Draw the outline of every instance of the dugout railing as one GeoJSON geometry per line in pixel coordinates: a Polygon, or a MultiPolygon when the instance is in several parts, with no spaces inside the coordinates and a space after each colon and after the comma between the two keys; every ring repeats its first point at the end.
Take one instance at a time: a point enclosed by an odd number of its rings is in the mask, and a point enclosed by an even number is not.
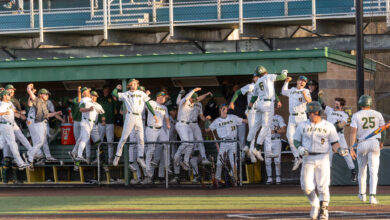
{"type": "MultiPolygon", "coordinates": [[[[243,168],[241,162],[242,152],[239,146],[239,140],[206,140],[202,141],[166,141],[160,142],[162,141],[152,142],[144,142],[146,150],[147,145],[152,144],[158,144],[168,146],[163,148],[163,152],[166,158],[170,158],[172,164],[173,160],[170,154],[173,144],[178,146],[183,143],[196,144],[202,143],[205,144],[212,144],[221,143],[225,142],[232,143],[232,142],[237,143],[237,155],[235,161],[237,168],[236,170],[238,179],[237,181],[239,186],[242,186],[243,180],[243,176],[242,172],[243,168]]],[[[122,154],[123,162],[123,167],[125,186],[128,186],[130,183],[129,156],[129,149],[131,145],[137,145],[137,142],[126,142],[124,146],[122,154]]],[[[97,181],[98,185],[101,185],[101,181],[102,177],[101,176],[103,165],[100,155],[97,155],[97,181]]],[[[101,153],[103,149],[103,146],[107,146],[108,144],[112,144],[115,146],[120,142],[100,142],[97,146],[96,152],[101,153]]],[[[165,187],[167,188],[169,187],[168,160],[165,160],[165,187]]],[[[211,155],[213,158],[214,156],[215,166],[216,167],[217,160],[219,160],[217,151],[213,152],[211,155]]],[[[210,175],[212,172],[210,170],[210,175]]],[[[192,170],[192,168],[189,169],[192,170]]]]}

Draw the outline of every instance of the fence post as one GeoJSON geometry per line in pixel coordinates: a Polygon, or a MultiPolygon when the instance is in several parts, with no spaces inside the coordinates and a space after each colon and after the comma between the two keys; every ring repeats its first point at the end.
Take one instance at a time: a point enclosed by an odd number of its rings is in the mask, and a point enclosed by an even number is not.
{"type": "Polygon", "coordinates": [[[157,21],[157,14],[156,5],[156,1],[154,0],[152,2],[152,14],[153,18],[151,19],[153,19],[153,23],[156,23],[157,21]]]}
{"type": "Polygon", "coordinates": [[[30,0],[30,27],[33,28],[34,28],[35,25],[33,24],[35,23],[34,20],[34,0],[30,0]]]}
{"type": "Polygon", "coordinates": [[[221,0],[217,0],[217,17],[219,21],[221,18],[221,0]]]}
{"type": "Polygon", "coordinates": [[[44,42],[43,29],[43,7],[42,0],[40,0],[38,1],[39,7],[39,20],[40,36],[40,43],[43,43],[44,42]]]}
{"type": "Polygon", "coordinates": [[[101,175],[100,171],[101,173],[100,162],[100,151],[101,143],[99,143],[97,147],[97,163],[98,169],[97,167],[98,177],[98,184],[100,187],[101,181],[101,175]]]}
{"type": "Polygon", "coordinates": [[[312,0],[312,32],[315,33],[316,31],[316,0],[312,0]]]}
{"type": "Polygon", "coordinates": [[[170,144],[166,144],[168,145],[164,145],[165,157],[165,161],[164,159],[165,165],[165,178],[166,184],[165,182],[166,188],[167,190],[169,186],[168,185],[169,177],[168,177],[169,161],[170,160],[169,153],[170,144]]]}
{"type": "Polygon", "coordinates": [[[170,36],[173,37],[174,35],[174,22],[173,7],[173,0],[169,0],[169,14],[170,30],[170,36]]]}
{"type": "Polygon", "coordinates": [[[390,0],[386,0],[386,24],[388,31],[390,28],[390,0]]]}
{"type": "MultiPolygon", "coordinates": [[[[125,182],[125,186],[128,186],[130,182],[129,169],[129,144],[125,144],[124,149],[123,155],[124,161],[124,172],[125,182]]],[[[127,82],[126,84],[126,79],[122,79],[122,91],[125,92],[126,92],[126,88],[127,82]]],[[[125,121],[126,114],[124,114],[123,117],[123,121],[125,121]]]]}
{"type": "Polygon", "coordinates": [[[90,0],[90,18],[91,20],[94,16],[94,8],[95,10],[94,5],[94,0],[90,0]]]}
{"type": "Polygon", "coordinates": [[[284,15],[287,16],[288,16],[288,0],[285,0],[284,3],[284,15]]]}
{"type": "Polygon", "coordinates": [[[122,0],[119,0],[120,14],[121,16],[123,13],[122,4],[122,0]]]}
{"type": "Polygon", "coordinates": [[[104,40],[107,40],[108,38],[108,34],[107,19],[107,1],[109,0],[103,0],[103,22],[104,36],[104,40]]]}
{"type": "Polygon", "coordinates": [[[239,33],[242,34],[243,34],[243,0],[239,0],[239,33]]]}

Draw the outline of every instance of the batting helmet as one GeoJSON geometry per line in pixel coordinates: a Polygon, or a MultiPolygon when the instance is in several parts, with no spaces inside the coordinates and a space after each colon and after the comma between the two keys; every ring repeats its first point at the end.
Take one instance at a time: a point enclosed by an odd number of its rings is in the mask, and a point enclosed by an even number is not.
{"type": "Polygon", "coordinates": [[[255,70],[253,75],[255,76],[259,76],[263,75],[267,73],[267,69],[263,66],[259,65],[261,66],[257,66],[255,70]]]}
{"type": "Polygon", "coordinates": [[[313,101],[307,104],[306,114],[307,113],[319,112],[319,114],[321,114],[322,108],[321,104],[317,101],[313,101]]]}
{"type": "Polygon", "coordinates": [[[371,96],[367,95],[363,95],[359,98],[358,105],[361,107],[372,106],[372,100],[371,96]]]}

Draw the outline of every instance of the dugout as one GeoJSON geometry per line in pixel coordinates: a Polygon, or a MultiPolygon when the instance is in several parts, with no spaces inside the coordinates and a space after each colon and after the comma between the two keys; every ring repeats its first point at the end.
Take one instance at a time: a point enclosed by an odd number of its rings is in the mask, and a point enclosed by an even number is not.
{"type": "MultiPolygon", "coordinates": [[[[299,75],[304,75],[319,82],[319,89],[324,91],[325,102],[332,106],[334,97],[344,97],[347,101],[347,107],[351,108],[352,112],[356,112],[356,77],[355,71],[356,61],[355,56],[328,48],[310,50],[268,51],[229,53],[181,54],[143,56],[142,55],[132,56],[104,57],[93,58],[43,59],[30,60],[0,61],[0,83],[13,83],[17,90],[16,96],[22,99],[27,97],[25,90],[27,83],[32,82],[39,88],[45,87],[52,92],[54,100],[61,100],[65,97],[75,97],[75,90],[79,84],[90,86],[99,90],[105,84],[115,85],[121,83],[130,78],[140,79],[141,84],[154,93],[160,90],[162,86],[166,87],[173,95],[178,91],[175,81],[179,80],[187,87],[201,86],[207,91],[212,91],[219,103],[225,101],[220,87],[225,84],[229,85],[238,84],[243,85],[250,82],[251,75],[255,67],[260,64],[266,67],[269,73],[275,73],[288,68],[290,76],[294,76],[293,83],[299,75]]],[[[343,160],[335,155],[333,170],[332,184],[339,185],[353,184],[345,180],[345,176],[349,176],[349,172],[343,160]]],[[[375,63],[365,60],[365,91],[374,97],[374,85],[375,63]]],[[[383,168],[386,164],[387,159],[390,155],[390,151],[384,150],[381,157],[380,184],[390,184],[390,175],[385,173],[383,168]]],[[[282,167],[285,177],[296,181],[299,173],[290,173],[291,162],[282,167]]],[[[281,96],[284,107],[276,112],[288,120],[288,102],[286,98],[281,96]]],[[[280,93],[283,82],[277,82],[275,92],[280,93]]],[[[349,132],[347,128],[346,134],[347,140],[349,132]]]]}

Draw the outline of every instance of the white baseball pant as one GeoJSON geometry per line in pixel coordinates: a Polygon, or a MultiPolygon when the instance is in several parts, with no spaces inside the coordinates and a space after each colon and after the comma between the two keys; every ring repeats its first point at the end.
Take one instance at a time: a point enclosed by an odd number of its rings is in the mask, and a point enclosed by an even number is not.
{"type": "MultiPolygon", "coordinates": [[[[140,167],[136,161],[136,160],[138,156],[138,146],[136,146],[140,144],[130,144],[129,147],[129,163],[133,166],[135,167],[136,171],[135,170],[138,179],[142,178],[141,171],[140,167]]],[[[140,143],[139,139],[138,138],[139,135],[135,133],[137,132],[134,128],[133,130],[129,136],[129,142],[135,142],[140,143]]],[[[146,169],[142,168],[144,174],[146,174],[146,169]]],[[[145,147],[145,151],[147,151],[148,147],[146,145],[145,147]]]]}
{"type": "MultiPolygon", "coordinates": [[[[86,146],[90,139],[92,138],[93,142],[96,143],[101,140],[98,132],[97,127],[92,121],[86,121],[82,120],[80,124],[80,135],[77,141],[74,151],[76,147],[78,153],[77,154],[78,157],[83,157],[83,153],[86,146]]],[[[86,158],[90,158],[90,151],[88,152],[87,150],[86,154],[86,158]]]]}
{"type": "MultiPolygon", "coordinates": [[[[235,163],[234,156],[234,155],[238,155],[236,153],[237,143],[231,142],[221,142],[220,145],[220,150],[218,154],[217,161],[216,174],[216,178],[217,180],[221,180],[222,166],[221,157],[224,158],[224,155],[226,151],[228,156],[232,169],[233,168],[235,163]]],[[[231,172],[233,172],[233,170],[228,171],[231,172]]]]}
{"type": "MultiPolygon", "coordinates": [[[[275,168],[275,172],[276,176],[280,176],[281,174],[281,148],[282,146],[280,138],[275,138],[277,139],[271,140],[272,144],[272,153],[277,156],[274,160],[275,168]]],[[[270,177],[272,176],[272,158],[266,157],[265,160],[267,176],[270,177]]]]}
{"type": "MultiPolygon", "coordinates": [[[[154,168],[151,164],[152,159],[155,163],[159,163],[161,159],[161,155],[160,154],[161,152],[159,148],[159,154],[156,155],[156,148],[157,144],[148,144],[148,148],[146,154],[146,169],[149,176],[150,177],[152,177],[154,170],[155,166],[154,168]]],[[[153,128],[147,127],[145,132],[146,136],[147,142],[168,141],[168,136],[166,132],[161,128],[157,129],[158,128],[153,128]]],[[[162,149],[162,144],[161,147],[162,149]]]]}
{"type": "Polygon", "coordinates": [[[378,173],[380,161],[380,150],[379,141],[376,139],[369,139],[358,144],[357,151],[357,156],[359,171],[359,194],[366,194],[367,172],[367,165],[368,165],[370,177],[369,186],[369,193],[375,195],[377,190],[378,177],[378,173]]]}
{"type": "Polygon", "coordinates": [[[47,139],[47,122],[40,122],[36,123],[32,123],[33,127],[34,130],[33,135],[35,135],[35,138],[32,138],[33,142],[33,147],[31,151],[28,151],[28,160],[31,162],[33,162],[34,158],[44,144],[46,139],[47,139]]]}
{"type": "MultiPolygon", "coordinates": [[[[249,136],[249,132],[253,129],[257,129],[253,127],[255,126],[256,111],[256,108],[252,108],[251,110],[247,110],[248,127],[249,130],[248,133],[249,136]]],[[[255,141],[253,137],[250,143],[250,153],[254,149],[255,141]]],[[[253,131],[255,130],[251,131],[254,132],[256,134],[259,128],[258,126],[257,130],[253,131]]]]}
{"type": "MultiPolygon", "coordinates": [[[[191,123],[189,124],[192,130],[192,132],[194,136],[194,140],[198,141],[202,141],[204,140],[202,134],[201,130],[198,123],[191,123]]],[[[206,154],[205,147],[203,143],[197,143],[198,149],[202,158],[206,158],[206,154]]]]}
{"type": "MultiPolygon", "coordinates": [[[[47,138],[46,138],[43,147],[42,145],[43,153],[41,149],[36,153],[35,157],[42,157],[44,153],[44,155],[47,157],[50,157],[51,155],[49,147],[47,142],[47,138]]],[[[29,130],[31,137],[32,142],[35,143],[36,143],[37,139],[36,138],[40,135],[35,132],[37,132],[34,125],[34,122],[29,121],[32,123],[27,123],[27,126],[29,130]]],[[[32,149],[32,148],[28,150],[29,151],[33,150],[32,149]]],[[[22,133],[23,137],[25,136],[22,133]]]]}
{"type": "MultiPolygon", "coordinates": [[[[81,124],[80,126],[81,121],[74,121],[73,127],[73,131],[76,142],[76,143],[75,148],[71,151],[75,154],[79,153],[78,152],[78,148],[76,148],[76,146],[78,146],[77,142],[79,139],[81,132],[81,124]]],[[[90,141],[89,139],[86,145],[86,157],[89,158],[91,154],[91,148],[90,141]]]]}
{"type": "Polygon", "coordinates": [[[121,156],[123,151],[123,147],[132,130],[133,130],[137,131],[135,132],[139,144],[136,146],[138,147],[137,152],[137,156],[139,157],[143,157],[144,155],[144,130],[142,118],[140,115],[135,115],[131,113],[127,113],[125,119],[123,126],[122,135],[117,147],[116,156],[120,157],[121,156]]]}
{"type": "MultiPolygon", "coordinates": [[[[114,124],[107,124],[103,126],[100,122],[98,125],[98,129],[101,141],[102,140],[104,139],[104,136],[106,136],[107,142],[114,142],[114,124]]],[[[111,161],[112,161],[114,154],[114,145],[112,144],[108,144],[108,160],[111,161]]]]}
{"type": "MultiPolygon", "coordinates": [[[[192,130],[189,125],[181,122],[177,122],[175,128],[176,126],[176,130],[179,135],[181,140],[184,141],[193,141],[194,139],[193,135],[192,130]]],[[[193,148],[194,145],[190,143],[182,143],[175,154],[174,159],[178,161],[180,158],[183,151],[184,153],[184,162],[189,165],[189,161],[193,148]]]]}
{"type": "Polygon", "coordinates": [[[17,165],[20,166],[24,164],[24,163],[21,157],[18,149],[18,145],[16,143],[15,135],[13,129],[13,125],[7,124],[0,124],[0,131],[2,138],[1,136],[2,141],[4,157],[13,157],[17,165]]]}
{"type": "Polygon", "coordinates": [[[307,196],[311,205],[315,201],[317,201],[317,195],[315,192],[316,188],[319,195],[319,200],[329,203],[330,199],[329,189],[330,179],[330,173],[329,154],[327,153],[323,153],[325,154],[311,155],[303,157],[303,161],[302,166],[300,180],[301,184],[301,188],[306,196],[307,196]]]}
{"type": "Polygon", "coordinates": [[[297,128],[298,124],[302,122],[307,120],[307,117],[305,113],[301,114],[300,112],[299,115],[295,116],[294,115],[290,115],[289,118],[286,135],[289,143],[290,148],[294,156],[295,157],[299,157],[299,154],[295,146],[294,145],[294,139],[295,129],[297,128]]]}

